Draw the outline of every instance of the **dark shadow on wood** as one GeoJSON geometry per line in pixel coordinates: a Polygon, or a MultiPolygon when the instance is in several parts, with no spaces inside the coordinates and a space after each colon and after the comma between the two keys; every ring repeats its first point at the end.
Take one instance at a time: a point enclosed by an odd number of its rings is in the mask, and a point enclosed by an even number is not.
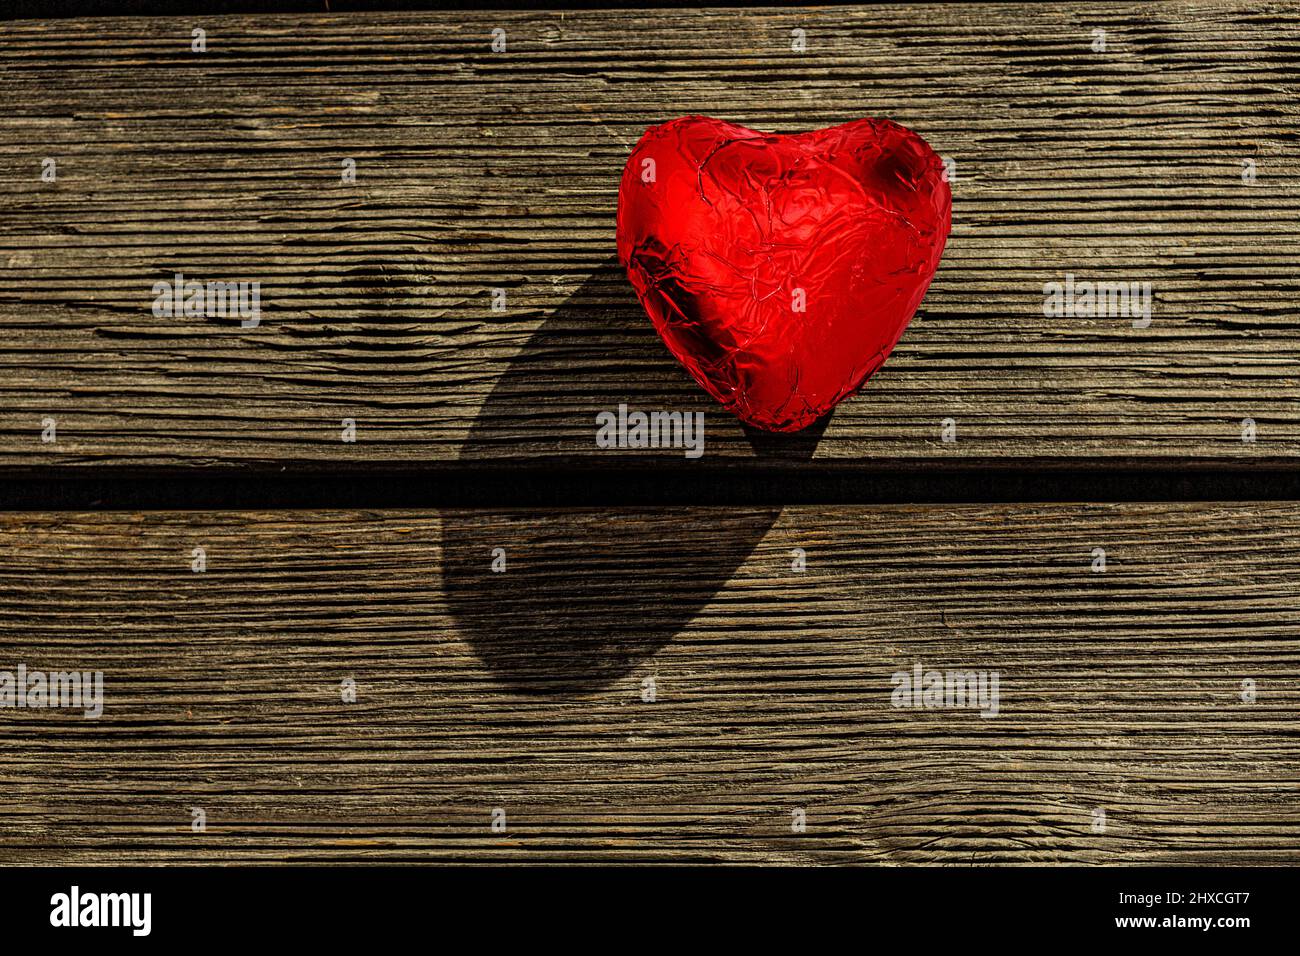
{"type": "MultiPolygon", "coordinates": [[[[454,511],[445,517],[442,536],[445,596],[465,639],[496,676],[521,693],[570,695],[595,690],[629,673],[688,624],[735,572],[781,514],[779,505],[732,514],[720,511],[688,522],[680,509],[576,509],[518,512],[454,511]],[[506,571],[492,571],[493,549],[503,549],[506,571]]],[[[461,454],[461,460],[490,459],[501,452],[494,423],[508,417],[517,421],[522,407],[536,407],[537,434],[528,438],[532,447],[561,457],[579,450],[589,455],[594,445],[597,413],[627,403],[633,409],[706,413],[706,459],[710,428],[742,429],[740,424],[713,404],[668,352],[639,306],[615,259],[603,263],[537,330],[496,385],[477,418],[461,454]],[[573,356],[591,348],[619,358],[609,379],[572,381],[573,356]]],[[[749,432],[755,458],[810,459],[825,422],[791,437],[749,432]]],[[[675,456],[684,470],[694,465],[678,450],[662,449],[607,458],[611,469],[647,460],[645,456],[675,456]]]]}
{"type": "Polygon", "coordinates": [[[834,412],[832,411],[801,431],[793,434],[767,432],[746,424],[742,427],[756,458],[764,460],[777,461],[805,462],[811,459],[834,412]]]}

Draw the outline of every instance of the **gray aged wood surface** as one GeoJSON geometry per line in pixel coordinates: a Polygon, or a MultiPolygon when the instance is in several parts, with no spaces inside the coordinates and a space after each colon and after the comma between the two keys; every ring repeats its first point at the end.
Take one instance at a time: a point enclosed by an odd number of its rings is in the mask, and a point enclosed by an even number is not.
{"type": "Polygon", "coordinates": [[[1037,863],[1292,863],[1300,862],[1300,606],[1300,509],[1293,505],[1136,504],[531,512],[11,514],[0,517],[0,660],[38,670],[97,669],[104,673],[105,710],[98,720],[65,710],[0,710],[0,861],[14,863],[142,861],[625,861],[1037,863]],[[923,668],[998,671],[999,711],[894,708],[891,675],[923,668]],[[205,548],[206,572],[191,571],[193,548],[205,548]],[[496,547],[506,550],[506,571],[489,570],[496,547]],[[806,550],[807,570],[792,571],[793,548],[806,550]],[[192,831],[194,809],[206,812],[207,832],[192,831]],[[1106,549],[1106,571],[1094,571],[1093,548],[1106,549]],[[356,702],[342,701],[345,679],[355,680],[356,702]],[[803,810],[807,831],[793,832],[794,810],[803,810]],[[506,831],[490,829],[499,808],[506,831]]]}
{"type": "Polygon", "coordinates": [[[844,460],[1209,458],[1246,463],[1294,459],[1300,448],[1300,244],[1297,136],[1300,5],[1215,3],[1134,5],[878,7],[863,9],[365,15],[19,21],[0,26],[0,465],[405,462],[593,457],[594,413],[618,405],[708,411],[709,456],[752,456],[739,425],[714,406],[662,349],[612,260],[616,189],[623,158],[646,126],[693,111],[786,132],[877,114],[911,125],[956,164],[953,236],[930,293],[888,367],[830,421],[816,456],[844,460]],[[255,330],[230,319],[154,318],[152,284],[179,271],[192,278],[261,281],[264,316],[255,330]],[[1136,330],[1128,317],[1044,317],[1043,284],[1066,277],[1152,283],[1152,325],[1136,330]],[[339,441],[341,419],[358,420],[357,444],[339,441]],[[939,442],[942,419],[956,419],[959,441],[939,442]],[[192,27],[206,30],[206,53],[190,51],[192,27]],[[40,441],[43,419],[56,419],[58,442],[40,441]],[[491,311],[491,289],[506,289],[506,311],[491,311]],[[43,159],[56,161],[57,182],[40,181],[43,159]],[[341,182],[343,160],[356,161],[356,184],[341,182]],[[505,30],[506,52],[491,51],[493,28],[505,30]],[[1257,442],[1240,440],[1245,418],[1256,422],[1257,442]],[[792,51],[794,29],[806,31],[807,52],[792,51]]]}
{"type": "MultiPolygon", "coordinates": [[[[810,454],[829,462],[935,467],[948,461],[1293,464],[1300,449],[1300,163],[1297,152],[1299,4],[1182,4],[1058,6],[177,18],[0,22],[0,472],[39,477],[64,464],[95,475],[118,465],[292,467],[627,463],[594,449],[594,414],[618,406],[707,412],[707,456],[744,462],[756,446],[666,355],[613,263],[613,208],[622,159],[647,125],[693,111],[786,132],[877,114],[911,125],[956,164],[954,233],[928,298],[886,369],[832,417],[810,454]],[[262,282],[262,322],[154,317],[152,285],[174,275],[262,282]],[[1156,307],[1148,329],[1124,317],[1044,317],[1043,284],[1066,277],[1152,283],[1156,307]],[[939,441],[942,419],[957,421],[958,442],[939,441]],[[342,419],[357,420],[357,442],[340,441],[342,419]],[[192,28],[205,29],[207,52],[190,52],[192,28]]],[[[0,862],[389,861],[1300,863],[1299,507],[1282,502],[567,510],[0,513],[0,670],[102,670],[105,713],[0,707],[0,862]],[[1000,713],[893,707],[891,676],[915,667],[998,672],[1000,713]]]]}

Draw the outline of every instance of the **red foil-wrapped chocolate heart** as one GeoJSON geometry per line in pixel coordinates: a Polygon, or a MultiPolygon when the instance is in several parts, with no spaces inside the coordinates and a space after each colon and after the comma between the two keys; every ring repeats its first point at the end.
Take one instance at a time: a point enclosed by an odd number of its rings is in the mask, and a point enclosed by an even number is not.
{"type": "Polygon", "coordinates": [[[796,135],[765,134],[709,117],[689,116],[649,129],[631,152],[621,180],[617,221],[617,251],[639,298],[667,347],[709,393],[746,423],[771,431],[795,431],[808,426],[858,389],[881,367],[912,317],[933,277],[950,230],[951,194],[940,159],[920,136],[890,121],[869,119],[796,135]]]}

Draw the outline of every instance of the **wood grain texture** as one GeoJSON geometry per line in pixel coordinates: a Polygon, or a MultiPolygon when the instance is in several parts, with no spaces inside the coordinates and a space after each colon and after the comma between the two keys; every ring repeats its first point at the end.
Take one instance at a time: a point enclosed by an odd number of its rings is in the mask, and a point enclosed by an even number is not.
{"type": "Polygon", "coordinates": [[[913,127],[957,164],[953,236],[928,297],[885,371],[834,415],[815,454],[821,459],[938,462],[959,458],[1293,461],[1300,450],[1300,161],[1297,152],[1300,5],[1216,2],[1064,6],[910,6],[861,9],[365,15],[19,21],[0,25],[0,466],[400,463],[595,459],[594,414],[625,400],[638,407],[707,410],[708,455],[742,460],[755,454],[742,429],[698,390],[661,347],[611,260],[618,171],[646,126],[692,111],[786,132],[879,114],[913,127]],[[243,331],[234,320],[154,318],[151,286],[176,273],[263,283],[263,325],[243,331]],[[1152,282],[1156,307],[1151,328],[1135,330],[1127,318],[1044,318],[1042,284],[1065,276],[1152,282]],[[959,422],[957,444],[939,442],[941,419],[959,422]],[[358,443],[340,443],[339,422],[358,420],[358,443]],[[189,52],[192,27],[207,29],[207,53],[189,52]],[[59,421],[58,443],[39,441],[44,417],[59,421]],[[39,181],[42,158],[57,159],[58,182],[39,181]],[[507,289],[507,312],[490,311],[490,288],[507,289]],[[489,31],[506,29],[508,52],[491,53],[489,31]],[[339,181],[343,158],[357,161],[356,185],[339,181]],[[808,52],[791,52],[791,29],[807,30],[808,52]],[[1241,419],[1257,422],[1258,442],[1241,442],[1241,419]],[[1095,27],[1107,31],[1106,52],[1091,50],[1095,27]],[[1257,182],[1242,183],[1245,159],[1257,162],[1257,182]]]}
{"type": "Polygon", "coordinates": [[[7,863],[241,861],[1096,863],[1295,864],[1300,861],[1300,509],[1293,505],[1148,505],[647,510],[557,512],[10,514],[0,517],[0,668],[103,670],[107,707],[98,721],[65,711],[0,709],[0,861],[7,863]],[[890,675],[914,665],[999,671],[1001,713],[893,708],[890,675]],[[507,549],[506,573],[488,571],[492,547],[507,549]],[[206,548],[207,572],[189,570],[193,547],[206,548]],[[192,808],[207,811],[207,833],[190,831],[192,808]],[[791,572],[792,548],[807,549],[807,571],[791,572]],[[1107,571],[1091,571],[1094,547],[1107,549],[1107,571]],[[506,811],[506,833],[490,831],[490,812],[506,811]],[[340,683],[356,680],[357,702],[341,701],[340,683]],[[802,808],[808,832],[791,833],[792,810],[802,808]],[[1242,700],[1244,680],[1255,680],[1257,699],[1242,700]],[[1097,808],[1106,811],[1105,832],[1092,830],[1097,808]],[[647,677],[655,680],[656,700],[642,699],[647,677]]]}

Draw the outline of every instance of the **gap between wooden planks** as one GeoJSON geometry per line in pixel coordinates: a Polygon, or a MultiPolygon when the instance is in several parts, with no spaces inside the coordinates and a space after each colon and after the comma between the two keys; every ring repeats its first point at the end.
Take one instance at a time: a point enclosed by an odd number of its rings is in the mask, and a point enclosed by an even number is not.
{"type": "Polygon", "coordinates": [[[957,165],[953,236],[930,292],[893,358],[862,395],[840,406],[814,451],[820,459],[938,463],[955,459],[1208,458],[1236,463],[1293,462],[1299,449],[1300,162],[1297,153],[1300,6],[1216,3],[1064,7],[961,5],[794,10],[516,12],[20,21],[0,26],[0,467],[163,465],[456,461],[596,461],[594,414],[625,401],[638,408],[707,411],[707,456],[743,459],[753,454],[742,428],[713,405],[660,346],[612,260],[616,181],[628,149],[647,126],[692,111],[786,132],[876,114],[911,125],[957,165]],[[226,320],[154,318],[151,286],[174,275],[262,282],[265,316],[256,330],[226,320]],[[1042,287],[1067,275],[1154,285],[1153,325],[1135,330],[1126,318],[1045,318],[1042,287]],[[207,53],[190,52],[190,29],[207,30],[207,53]],[[340,441],[342,419],[359,423],[356,444],[340,441]],[[57,160],[58,182],[39,181],[44,158],[57,160]],[[507,30],[507,52],[490,52],[494,27],[507,30]],[[40,442],[44,419],[58,421],[58,442],[40,442]],[[958,442],[940,442],[943,419],[956,421],[958,442]],[[791,51],[793,28],[806,30],[808,52],[791,51]],[[506,289],[506,312],[491,311],[491,289],[506,289]],[[341,182],[343,160],[356,161],[357,183],[341,182]],[[1244,419],[1256,423],[1256,442],[1242,442],[1244,419]],[[1093,51],[1095,29],[1106,31],[1106,52],[1093,51]],[[1256,181],[1243,182],[1244,161],[1256,163],[1256,181]]]}
{"type": "Polygon", "coordinates": [[[0,519],[0,668],[103,670],[106,702],[98,721],[65,711],[0,709],[0,860],[7,863],[536,860],[676,862],[1117,863],[1300,863],[1300,608],[1300,509],[1293,505],[1114,505],[402,512],[4,514],[0,519]],[[892,673],[924,667],[998,670],[1000,713],[892,707],[892,673]],[[492,548],[505,549],[506,572],[491,572],[492,548]],[[807,570],[792,571],[793,548],[805,549],[807,570]],[[193,810],[206,813],[207,832],[191,831],[193,810]],[[793,811],[805,812],[807,832],[792,833],[793,811]],[[341,699],[345,679],[355,680],[356,702],[341,699]],[[1106,550],[1106,571],[1094,572],[1095,548],[1106,550]],[[190,570],[201,546],[207,570],[190,570]],[[498,807],[507,831],[490,830],[498,807]]]}

